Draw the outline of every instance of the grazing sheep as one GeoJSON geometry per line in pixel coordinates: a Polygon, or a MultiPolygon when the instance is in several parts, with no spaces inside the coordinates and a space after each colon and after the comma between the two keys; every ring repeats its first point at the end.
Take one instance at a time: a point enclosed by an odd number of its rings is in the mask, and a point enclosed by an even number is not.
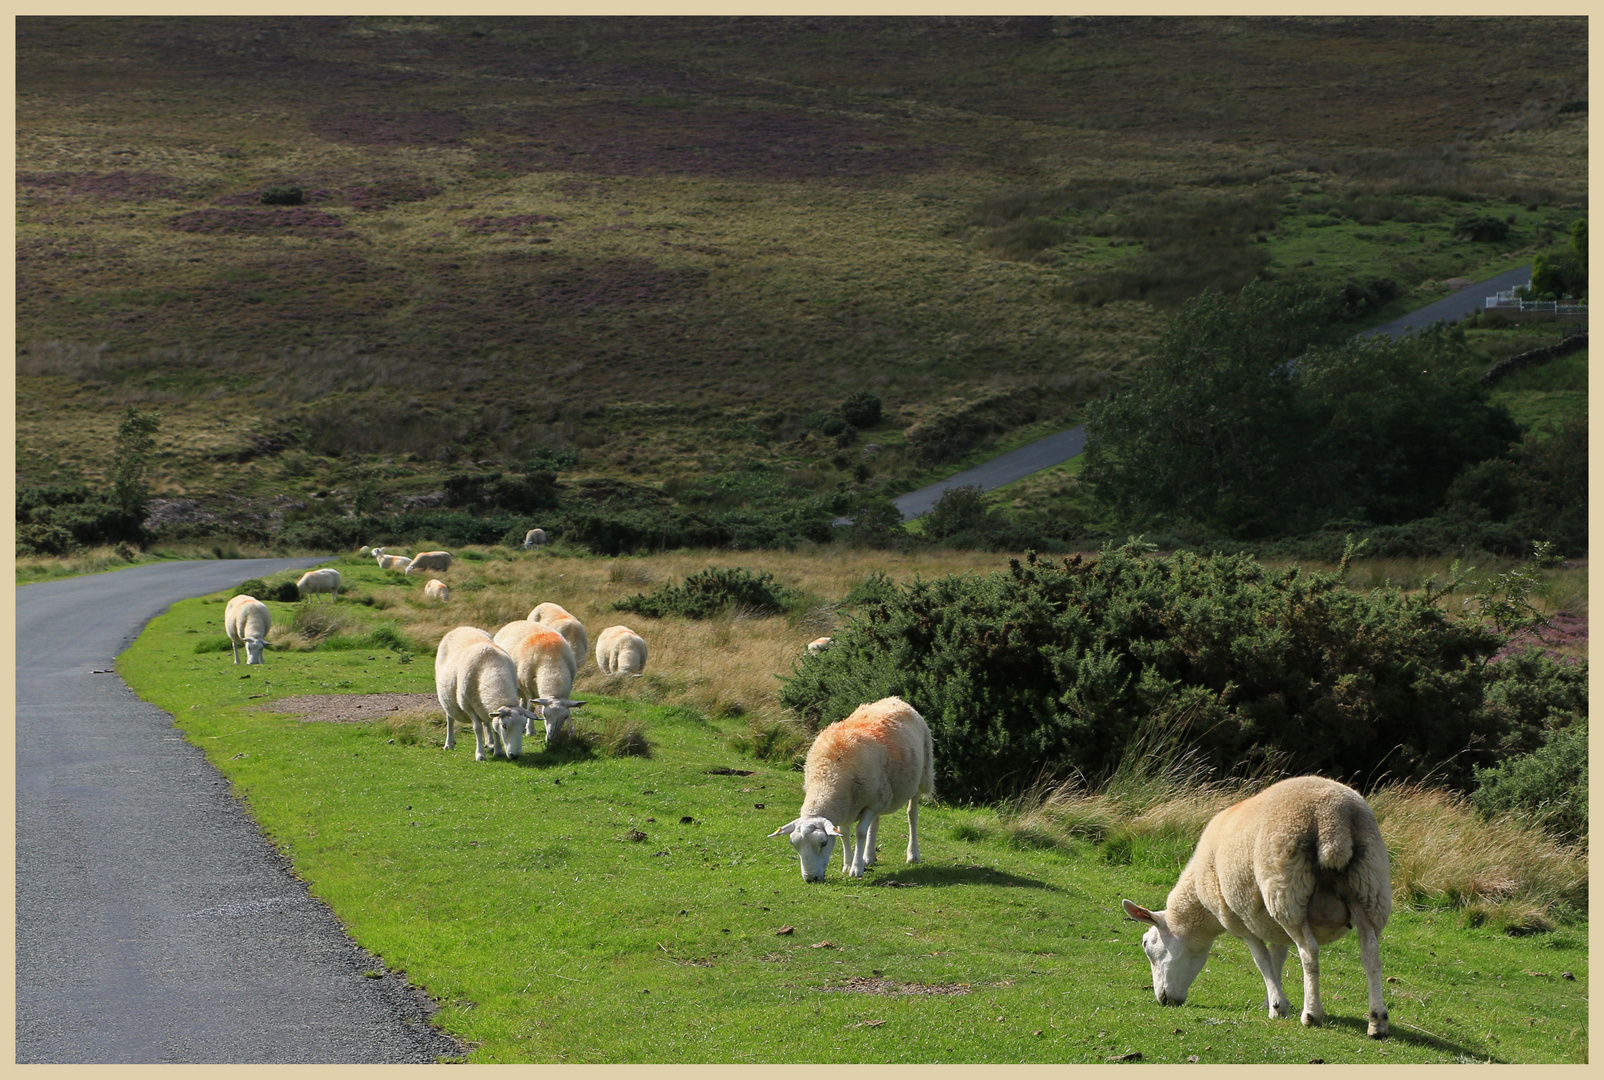
{"type": "Polygon", "coordinates": [[[378,567],[382,570],[400,571],[404,572],[410,567],[411,559],[407,557],[387,554],[383,548],[374,548],[371,553],[375,557],[378,567]]]}
{"type": "Polygon", "coordinates": [[[641,637],[627,626],[615,625],[602,631],[596,642],[596,662],[601,672],[606,675],[625,674],[641,677],[644,664],[647,658],[647,645],[641,637]]]}
{"type": "Polygon", "coordinates": [[[307,572],[297,581],[297,590],[302,598],[319,593],[328,594],[336,601],[341,582],[341,577],[338,571],[330,568],[324,568],[307,572]]]}
{"type": "Polygon", "coordinates": [[[369,546],[365,545],[358,549],[357,553],[361,556],[366,556],[372,553],[372,550],[369,546]]]}
{"type": "Polygon", "coordinates": [[[446,551],[431,551],[416,554],[403,572],[408,575],[415,570],[428,571],[447,572],[452,562],[452,556],[446,551]]]}
{"type": "Polygon", "coordinates": [[[516,665],[504,651],[490,641],[483,631],[470,627],[459,627],[445,635],[438,646],[435,667],[437,698],[447,715],[445,750],[455,746],[455,724],[472,724],[475,741],[475,760],[482,761],[499,750],[509,759],[520,756],[522,737],[533,715],[520,706],[516,665]]]}
{"type": "Polygon", "coordinates": [[[815,655],[824,651],[828,648],[831,642],[831,638],[827,636],[814,639],[808,644],[807,649],[808,654],[815,655]]]}
{"type": "Polygon", "coordinates": [[[768,835],[787,835],[800,858],[803,881],[823,881],[836,837],[843,838],[843,872],[857,878],[875,861],[878,818],[907,803],[910,832],[906,861],[919,862],[917,823],[919,796],[934,794],[933,748],[930,730],[920,714],[898,696],[859,706],[850,716],[821,730],[807,754],[804,772],[804,799],[798,818],[768,835]],[[856,849],[851,826],[856,821],[856,849]]]}
{"type": "Polygon", "coordinates": [[[535,709],[544,722],[547,744],[559,737],[572,709],[583,706],[586,702],[569,700],[577,666],[573,653],[564,637],[553,628],[528,620],[517,620],[502,627],[495,635],[494,642],[511,656],[515,663],[522,704],[535,709]]]}
{"type": "Polygon", "coordinates": [[[230,599],[225,608],[224,627],[233,647],[234,664],[239,665],[239,651],[242,644],[246,650],[246,665],[264,664],[263,651],[267,634],[272,624],[270,611],[264,603],[249,595],[241,594],[230,599]]]}
{"type": "Polygon", "coordinates": [[[425,599],[444,601],[449,600],[449,588],[444,582],[437,579],[429,579],[422,590],[425,599]]]}
{"type": "Polygon", "coordinates": [[[544,530],[539,528],[535,528],[529,530],[526,534],[523,544],[523,549],[528,550],[542,546],[546,541],[546,534],[544,530]]]}
{"type": "Polygon", "coordinates": [[[574,654],[576,664],[580,665],[584,663],[589,647],[588,635],[581,621],[557,604],[548,602],[536,606],[528,615],[528,621],[540,623],[558,631],[568,642],[574,654]]]}
{"type": "Polygon", "coordinates": [[[1266,985],[1269,1017],[1286,1017],[1292,1011],[1281,984],[1288,944],[1296,946],[1304,974],[1303,1025],[1319,1024],[1324,1017],[1318,986],[1318,948],[1342,937],[1350,926],[1356,929],[1368,987],[1368,1035],[1378,1039],[1388,1034],[1388,1013],[1383,1002],[1379,939],[1391,910],[1390,866],[1386,846],[1371,809],[1355,790],[1327,778],[1307,776],[1283,781],[1216,814],[1204,828],[1196,849],[1161,911],[1150,911],[1125,899],[1121,904],[1132,919],[1149,924],[1142,943],[1151,965],[1155,995],[1162,1005],[1180,1005],[1207,959],[1213,941],[1226,930],[1245,942],[1266,985]]]}

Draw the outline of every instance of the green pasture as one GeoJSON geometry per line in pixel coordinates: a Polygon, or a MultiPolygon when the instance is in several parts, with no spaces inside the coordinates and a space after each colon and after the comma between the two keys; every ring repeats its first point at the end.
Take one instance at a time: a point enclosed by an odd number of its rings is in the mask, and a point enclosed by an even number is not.
{"type": "MultiPolygon", "coordinates": [[[[859,882],[841,878],[838,860],[824,885],[804,886],[790,844],[765,836],[797,813],[800,774],[739,756],[727,744],[738,720],[711,720],[691,709],[592,696],[584,712],[592,725],[623,717],[645,725],[651,756],[619,758],[534,746],[518,762],[473,760],[470,733],[445,753],[435,725],[306,722],[273,709],[275,699],[302,693],[432,692],[432,658],[378,633],[310,651],[269,651],[265,666],[235,666],[220,642],[224,593],[173,605],[118,660],[118,669],[141,696],[174,714],[178,727],[228,778],[266,834],[357,940],[441,1004],[435,1022],[469,1046],[469,1062],[640,1062],[1582,1062],[1587,1060],[1587,963],[1585,926],[1513,938],[1442,909],[1397,910],[1382,942],[1393,1037],[1379,1043],[1364,1036],[1365,988],[1355,942],[1347,938],[1321,955],[1328,1025],[1315,1030],[1265,1018],[1262,984],[1243,945],[1223,937],[1184,1008],[1157,1006],[1136,928],[1118,909],[1122,896],[1160,905],[1191,845],[1187,838],[1103,850],[1088,842],[1039,847],[1001,828],[994,809],[933,804],[921,811],[923,864],[903,865],[906,822],[900,814],[883,823],[880,865],[859,882]]],[[[270,603],[276,623],[293,621],[296,605],[270,603]]],[[[1296,959],[1288,964],[1289,996],[1302,1000],[1296,959]]],[[[340,600],[365,618],[384,614],[340,600]]]]}

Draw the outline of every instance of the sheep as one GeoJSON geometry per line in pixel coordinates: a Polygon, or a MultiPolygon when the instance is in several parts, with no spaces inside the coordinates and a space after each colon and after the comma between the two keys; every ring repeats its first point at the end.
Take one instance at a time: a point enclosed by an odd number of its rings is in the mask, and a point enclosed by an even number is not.
{"type": "Polygon", "coordinates": [[[471,627],[458,627],[443,637],[437,649],[435,672],[437,698],[447,716],[446,751],[455,746],[455,726],[458,722],[472,725],[475,742],[475,761],[483,761],[499,749],[508,760],[521,755],[523,734],[534,715],[519,705],[517,669],[511,657],[492,642],[484,631],[471,627]]]}
{"type": "Polygon", "coordinates": [[[918,862],[917,820],[920,795],[934,795],[933,745],[930,730],[918,711],[897,696],[860,706],[853,714],[821,731],[808,751],[804,771],[804,798],[798,818],[768,835],[787,836],[799,855],[803,882],[823,881],[836,837],[843,838],[843,870],[849,877],[859,877],[875,862],[878,819],[907,803],[910,834],[906,856],[909,863],[918,862]],[[850,826],[856,821],[856,848],[850,826]]]}
{"type": "Polygon", "coordinates": [[[368,545],[363,545],[358,550],[357,554],[360,556],[366,556],[372,553],[372,549],[368,545]]]}
{"type": "Polygon", "coordinates": [[[574,653],[576,664],[583,665],[589,648],[588,635],[581,621],[559,605],[551,602],[541,604],[533,608],[527,617],[528,621],[541,623],[559,631],[568,642],[574,653]]]}
{"type": "Polygon", "coordinates": [[[595,653],[597,665],[604,675],[626,674],[641,678],[643,667],[648,655],[646,642],[628,626],[616,625],[605,629],[598,636],[595,653]]]}
{"type": "Polygon", "coordinates": [[[452,561],[452,557],[448,552],[442,551],[421,552],[412,557],[409,565],[405,568],[404,573],[409,576],[414,570],[437,571],[443,573],[448,571],[452,561]]]}
{"type": "Polygon", "coordinates": [[[336,602],[341,582],[341,577],[338,571],[330,568],[323,568],[306,572],[297,582],[297,589],[301,597],[305,598],[311,594],[325,593],[331,595],[336,602]]]}
{"type": "Polygon", "coordinates": [[[1306,776],[1283,781],[1216,814],[1206,825],[1195,850],[1161,911],[1151,911],[1125,899],[1121,903],[1129,918],[1148,924],[1142,943],[1151,965],[1154,993],[1161,1005],[1180,1005],[1206,961],[1214,939],[1227,930],[1245,942],[1265,983],[1269,1016],[1273,1019],[1290,1015],[1291,1007],[1281,985],[1288,944],[1296,946],[1304,975],[1303,1025],[1312,1026],[1325,1019],[1318,986],[1318,947],[1340,939],[1351,925],[1356,929],[1368,987],[1368,1035],[1380,1039],[1388,1034],[1388,1013],[1383,1001],[1379,938],[1391,911],[1390,865],[1385,843],[1371,809],[1356,791],[1329,778],[1306,776]]]}
{"type": "Polygon", "coordinates": [[[430,579],[423,588],[424,599],[444,601],[449,600],[449,587],[443,582],[437,579],[430,579]]]}
{"type": "Polygon", "coordinates": [[[807,647],[807,653],[811,655],[816,655],[826,650],[829,646],[831,642],[831,638],[827,636],[817,638],[810,642],[807,647]]]}
{"type": "Polygon", "coordinates": [[[539,528],[534,528],[527,531],[523,544],[524,550],[529,550],[542,546],[546,541],[546,534],[544,530],[539,528]]]}
{"type": "Polygon", "coordinates": [[[404,571],[409,569],[412,560],[407,557],[387,554],[383,548],[374,548],[371,553],[376,559],[376,563],[381,570],[404,571]]]}
{"type": "Polygon", "coordinates": [[[238,666],[240,645],[245,645],[247,665],[264,664],[263,651],[267,634],[272,624],[270,611],[264,603],[249,595],[239,594],[230,599],[225,608],[224,627],[233,647],[233,663],[238,666]]]}
{"type": "MultiPolygon", "coordinates": [[[[536,714],[544,720],[546,742],[549,744],[559,737],[572,709],[582,707],[586,702],[569,700],[577,667],[571,648],[561,634],[551,627],[527,620],[517,620],[504,625],[494,636],[494,643],[514,658],[522,705],[538,708],[536,714]]],[[[531,724],[526,733],[533,733],[531,724]]]]}

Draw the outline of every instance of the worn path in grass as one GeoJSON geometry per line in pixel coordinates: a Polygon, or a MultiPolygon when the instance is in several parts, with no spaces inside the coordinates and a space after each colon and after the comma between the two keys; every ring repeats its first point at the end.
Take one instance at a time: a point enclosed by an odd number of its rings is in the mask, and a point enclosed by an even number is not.
{"type": "Polygon", "coordinates": [[[457,1048],[423,1022],[425,1010],[399,979],[363,977],[380,965],[352,942],[327,907],[314,900],[234,799],[226,780],[176,731],[168,714],[137,699],[111,668],[113,659],[169,604],[290,567],[314,565],[315,558],[155,564],[17,588],[17,877],[16,1060],[26,1062],[428,1062],[457,1048]]]}

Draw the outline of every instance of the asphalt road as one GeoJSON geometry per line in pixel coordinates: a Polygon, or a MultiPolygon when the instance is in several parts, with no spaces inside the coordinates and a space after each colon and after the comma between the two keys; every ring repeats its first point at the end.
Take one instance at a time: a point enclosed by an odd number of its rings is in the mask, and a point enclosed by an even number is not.
{"type": "MultiPolygon", "coordinates": [[[[955,487],[978,486],[984,491],[990,491],[1078,456],[1084,448],[1086,437],[1084,426],[1078,426],[1044,438],[941,481],[892,500],[906,522],[929,513],[945,491],[955,487]]],[[[1484,307],[1487,298],[1501,291],[1528,284],[1532,267],[1524,266],[1472,285],[1409,314],[1360,334],[1361,338],[1383,333],[1397,338],[1410,330],[1421,330],[1440,320],[1454,321],[1484,307]]],[[[850,519],[840,518],[834,524],[850,524],[850,519]]]]}
{"type": "MultiPolygon", "coordinates": [[[[461,1050],[425,1022],[426,1006],[398,976],[364,977],[384,966],[351,941],[327,907],[313,898],[235,800],[225,779],[173,728],[171,716],[137,699],[111,668],[113,659],[169,604],[285,568],[323,561],[279,559],[155,564],[17,588],[16,1059],[19,1063],[426,1063],[461,1050]]],[[[289,662],[270,653],[267,664],[289,662]]]]}

